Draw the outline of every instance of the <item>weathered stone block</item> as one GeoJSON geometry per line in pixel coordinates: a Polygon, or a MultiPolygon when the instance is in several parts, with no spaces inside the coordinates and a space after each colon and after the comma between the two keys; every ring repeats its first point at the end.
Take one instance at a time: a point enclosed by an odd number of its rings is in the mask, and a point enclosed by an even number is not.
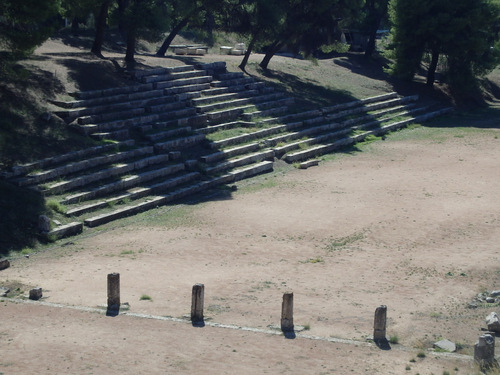
{"type": "Polygon", "coordinates": [[[34,288],[29,291],[29,299],[32,300],[40,300],[38,299],[42,298],[42,288],[40,287],[36,287],[38,288],[34,288]]]}
{"type": "Polygon", "coordinates": [[[3,270],[10,267],[10,263],[8,259],[0,259],[0,270],[3,270]]]}
{"type": "Polygon", "coordinates": [[[486,321],[487,326],[489,331],[494,332],[500,333],[500,321],[497,313],[495,312],[491,312],[486,318],[485,323],[486,321]]]}

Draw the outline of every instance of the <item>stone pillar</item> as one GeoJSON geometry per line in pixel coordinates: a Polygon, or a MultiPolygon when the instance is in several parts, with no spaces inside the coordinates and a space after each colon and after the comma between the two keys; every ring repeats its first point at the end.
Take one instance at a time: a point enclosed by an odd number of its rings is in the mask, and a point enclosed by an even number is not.
{"type": "Polygon", "coordinates": [[[112,273],[107,275],[107,292],[108,296],[107,303],[107,307],[108,311],[119,311],[120,305],[120,273],[112,273]]]}
{"type": "Polygon", "coordinates": [[[387,306],[383,305],[377,307],[375,312],[374,325],[374,332],[373,337],[374,341],[381,340],[386,340],[386,328],[387,306]]]}
{"type": "Polygon", "coordinates": [[[495,363],[494,350],[495,352],[495,339],[493,335],[489,334],[485,334],[480,336],[478,341],[474,344],[474,360],[480,365],[481,369],[492,367],[495,363]]]}
{"type": "Polygon", "coordinates": [[[293,314],[293,293],[285,293],[283,296],[282,306],[281,321],[281,331],[287,332],[294,331],[293,314]]]}
{"type": "Polygon", "coordinates": [[[204,318],[203,312],[204,306],[204,284],[195,284],[192,289],[192,296],[191,317],[191,321],[195,323],[199,322],[203,322],[204,318]]]}

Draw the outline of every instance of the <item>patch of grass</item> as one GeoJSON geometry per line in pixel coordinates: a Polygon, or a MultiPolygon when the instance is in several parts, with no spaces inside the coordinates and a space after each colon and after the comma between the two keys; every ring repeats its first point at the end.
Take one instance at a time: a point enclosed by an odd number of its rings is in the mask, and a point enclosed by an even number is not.
{"type": "Polygon", "coordinates": [[[120,255],[133,255],[136,253],[132,250],[125,250],[121,252],[120,255]]]}
{"type": "Polygon", "coordinates": [[[55,200],[48,200],[46,203],[46,207],[57,213],[62,214],[66,214],[67,211],[67,207],[55,200]]]}
{"type": "Polygon", "coordinates": [[[424,358],[426,357],[426,353],[422,351],[421,351],[417,353],[417,357],[420,358],[424,358]]]}
{"type": "Polygon", "coordinates": [[[364,234],[362,233],[354,233],[352,235],[335,239],[331,240],[331,241],[328,245],[327,243],[326,249],[329,251],[333,251],[346,246],[360,240],[364,238],[364,234]]]}
{"type": "Polygon", "coordinates": [[[142,294],[140,298],[141,301],[151,301],[151,302],[153,301],[152,297],[146,294],[142,294]]]}
{"type": "Polygon", "coordinates": [[[391,335],[389,338],[389,343],[396,344],[400,343],[399,342],[399,337],[396,335],[391,335]]]}
{"type": "Polygon", "coordinates": [[[318,256],[318,257],[307,259],[309,260],[304,261],[304,263],[314,263],[312,264],[319,263],[324,263],[324,259],[322,257],[318,256]]]}

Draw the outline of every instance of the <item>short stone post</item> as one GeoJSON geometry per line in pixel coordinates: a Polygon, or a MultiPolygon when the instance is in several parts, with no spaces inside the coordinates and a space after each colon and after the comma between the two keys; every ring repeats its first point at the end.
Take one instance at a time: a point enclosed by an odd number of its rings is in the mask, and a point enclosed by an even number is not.
{"type": "Polygon", "coordinates": [[[40,287],[36,287],[38,288],[34,288],[29,291],[29,299],[32,300],[38,300],[42,298],[42,288],[40,287]]]}
{"type": "Polygon", "coordinates": [[[374,332],[373,337],[374,341],[379,341],[386,340],[386,332],[387,310],[387,306],[383,305],[382,305],[378,307],[377,307],[375,312],[374,325],[374,332]]]}
{"type": "Polygon", "coordinates": [[[294,331],[293,315],[293,293],[284,293],[282,302],[281,325],[281,330],[285,332],[289,332],[294,331]]]}
{"type": "Polygon", "coordinates": [[[199,323],[204,321],[204,317],[203,313],[204,307],[204,284],[195,284],[192,289],[192,295],[191,318],[192,323],[199,323]]]}
{"type": "Polygon", "coordinates": [[[108,311],[119,311],[120,307],[120,273],[112,273],[107,275],[107,292],[108,296],[107,303],[107,307],[108,311]]]}
{"type": "Polygon", "coordinates": [[[483,369],[487,369],[491,367],[495,364],[495,359],[494,355],[495,347],[495,339],[493,335],[489,334],[485,334],[480,336],[478,341],[474,344],[474,359],[479,365],[483,369]]]}

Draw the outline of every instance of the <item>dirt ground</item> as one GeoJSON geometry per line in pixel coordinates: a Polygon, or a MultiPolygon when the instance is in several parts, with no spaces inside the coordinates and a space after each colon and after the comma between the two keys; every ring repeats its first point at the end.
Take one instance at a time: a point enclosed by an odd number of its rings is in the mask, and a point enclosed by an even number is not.
{"type": "Polygon", "coordinates": [[[221,194],[202,202],[164,207],[56,244],[43,252],[13,259],[10,268],[0,272],[0,285],[19,286],[25,297],[30,287],[43,287],[43,300],[32,303],[1,299],[0,348],[0,374],[348,374],[475,374],[471,348],[483,330],[485,316],[499,306],[471,309],[466,306],[480,291],[500,289],[499,243],[500,227],[499,129],[484,129],[462,134],[456,129],[444,128],[429,138],[426,128],[417,128],[390,135],[387,140],[365,145],[360,153],[344,154],[306,170],[280,171],[239,183],[230,196],[221,194]],[[121,274],[121,301],[131,305],[114,318],[99,312],[106,303],[106,276],[113,271],[121,274]],[[373,317],[376,307],[383,304],[388,306],[387,337],[400,342],[383,351],[366,339],[373,334],[373,317]],[[274,327],[280,324],[282,294],[294,292],[294,325],[305,327],[292,339],[285,338],[274,327]],[[205,328],[193,327],[185,317],[191,309],[191,288],[196,282],[205,284],[205,328]],[[433,343],[443,337],[460,345],[459,355],[429,352],[433,343]]]}
{"type": "Polygon", "coordinates": [[[106,304],[106,274],[119,271],[121,279],[121,301],[130,303],[130,310],[116,317],[61,307],[14,303],[6,299],[2,304],[2,354],[0,370],[7,374],[44,373],[118,374],[267,373],[323,374],[336,373],[424,374],[459,373],[473,373],[470,348],[481,334],[488,308],[468,309],[467,304],[479,291],[500,289],[499,244],[500,195],[498,130],[490,129],[474,132],[465,137],[450,136],[457,130],[443,129],[439,138],[418,137],[427,130],[419,128],[392,135],[384,142],[370,144],[359,153],[343,155],[307,170],[294,170],[244,182],[232,196],[196,204],[161,208],[130,220],[130,224],[59,243],[50,250],[12,261],[12,266],[0,273],[1,282],[43,287],[45,302],[74,306],[98,307],[106,304]],[[141,318],[126,313],[181,318],[190,312],[191,287],[196,283],[204,283],[206,327],[196,329],[187,322],[141,318]],[[383,303],[388,306],[388,336],[398,336],[399,344],[384,352],[365,341],[372,334],[374,309],[383,303]],[[307,327],[292,340],[265,331],[279,324],[282,294],[288,291],[294,292],[294,324],[307,327]],[[427,352],[434,341],[445,338],[462,345],[461,356],[451,358],[427,352]],[[253,331],[214,327],[213,322],[257,329],[253,331]],[[156,215],[156,220],[143,220],[145,215],[156,215]],[[347,344],[329,338],[355,340],[347,344]],[[423,350],[425,359],[416,355],[423,350]]]}

